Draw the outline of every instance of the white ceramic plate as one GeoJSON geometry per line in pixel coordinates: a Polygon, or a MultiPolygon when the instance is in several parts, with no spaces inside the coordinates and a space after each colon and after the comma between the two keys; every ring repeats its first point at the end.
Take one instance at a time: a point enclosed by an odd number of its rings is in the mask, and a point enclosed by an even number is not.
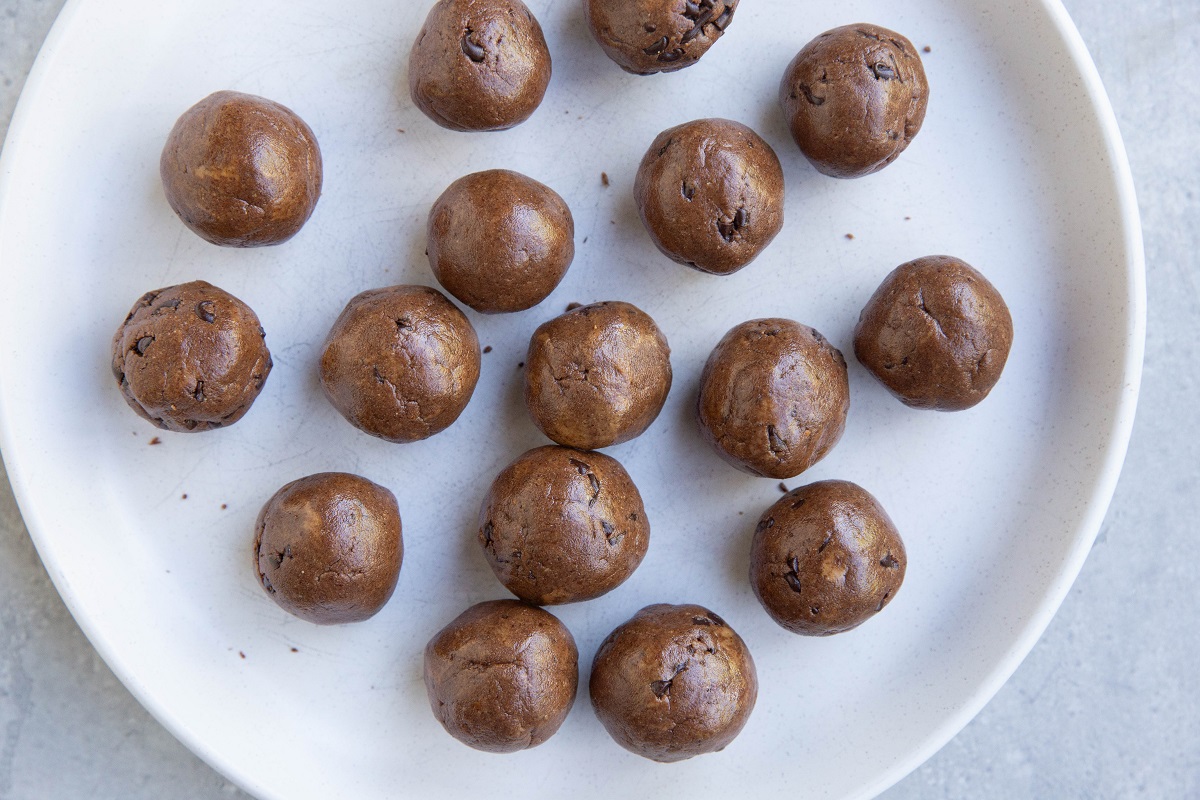
{"type": "Polygon", "coordinates": [[[1143,269],[1136,206],[1120,139],[1098,79],[1076,32],[1056,0],[874,0],[794,6],[791,0],[746,0],[724,39],[693,69],[646,79],[622,74],[589,39],[577,2],[532,1],[554,54],[554,78],[543,107],[512,132],[468,135],[439,130],[408,101],[405,62],[426,2],[73,0],[45,44],[12,126],[0,174],[0,412],[5,460],[26,520],[52,578],[92,642],[137,697],[186,744],[249,791],[264,797],[620,797],[677,794],[864,797],[882,790],[933,753],[978,711],[1030,649],[1067,590],[1095,537],[1123,459],[1139,382],[1144,325],[1143,269]],[[672,343],[676,382],[662,416],[644,437],[611,450],[641,486],[654,530],[649,555],[631,581],[600,600],[555,610],[577,636],[584,671],[606,632],[651,601],[698,602],[720,612],[746,639],[758,663],[762,695],[745,732],[723,753],[664,767],[627,754],[607,738],[583,693],[561,732],[541,748],[501,759],[470,750],[443,733],[425,704],[420,651],[430,635],[472,602],[506,596],[477,551],[473,521],[486,484],[509,459],[542,441],[521,407],[518,368],[531,330],[573,301],[628,299],[654,315],[672,343]],[[691,417],[700,366],[721,334],[748,317],[787,316],[817,327],[847,354],[858,310],[892,266],[929,253],[955,253],[986,273],[1010,302],[1017,336],[1005,375],[988,400],[967,413],[909,411],[851,363],[852,406],[844,441],[802,481],[838,477],[860,482],[879,497],[905,536],[910,562],[905,586],[884,613],[856,631],[826,640],[793,637],[767,619],[747,587],[748,545],[758,513],[780,496],[776,481],[754,479],[729,469],[700,440],[691,417]],[[487,167],[516,168],[555,187],[576,213],[578,257],[562,286],[534,311],[496,318],[472,315],[487,353],[476,396],[457,425],[429,441],[398,447],[357,433],[326,403],[316,381],[317,346],[347,299],[368,287],[433,280],[422,254],[430,203],[456,176],[487,167]],[[215,248],[184,229],[163,201],[156,162],[173,120],[195,100],[224,87],[265,95],[293,108],[313,126],[325,154],[326,190],[309,225],[287,245],[250,252],[215,248]],[[230,429],[193,436],[154,431],[126,408],[108,371],[109,336],[144,290],[202,277],[246,300],[262,318],[277,366],[250,415],[230,429]],[[363,624],[322,629],[288,617],[258,588],[250,557],[253,518],[281,483],[320,470],[357,471],[395,490],[405,519],[406,558],[398,592],[380,615],[363,624]],[[705,115],[748,122],[777,148],[787,172],[787,227],[758,263],[727,279],[699,275],[663,259],[640,228],[630,194],[639,157],[662,128],[705,115]],[[823,29],[866,19],[901,31],[922,47],[932,93],[925,129],[896,164],[870,179],[837,182],[814,173],[791,143],[773,99],[780,72],[798,48],[823,29]]]}

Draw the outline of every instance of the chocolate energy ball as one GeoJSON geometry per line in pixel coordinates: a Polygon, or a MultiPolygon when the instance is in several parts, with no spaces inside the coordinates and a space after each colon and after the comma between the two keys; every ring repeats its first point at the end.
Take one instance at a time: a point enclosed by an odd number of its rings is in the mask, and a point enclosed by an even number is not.
{"type": "Polygon", "coordinates": [[[362,621],[373,616],[387,603],[396,587],[403,557],[401,520],[396,499],[389,490],[357,475],[342,473],[320,473],[296,480],[282,487],[265,505],[257,519],[254,546],[255,568],[263,589],[280,607],[300,618],[318,624],[338,624],[362,621]]]}
{"type": "Polygon", "coordinates": [[[724,460],[749,474],[780,479],[795,477],[824,457],[841,440],[849,405],[849,387],[846,363],[841,353],[816,330],[787,319],[762,319],[745,322],[730,330],[711,353],[702,372],[697,410],[701,434],[724,460]]]}
{"type": "Polygon", "coordinates": [[[541,325],[532,335],[524,368],[524,400],[536,426],[554,442],[589,451],[627,441],[643,433],[660,413],[671,386],[672,374],[668,341],[649,315],[627,302],[611,301],[579,307],[541,325]]]}
{"type": "Polygon", "coordinates": [[[179,118],[169,135],[160,159],[160,174],[167,201],[185,225],[207,241],[223,246],[252,247],[277,244],[292,238],[311,216],[322,191],[322,156],[315,137],[308,125],[290,109],[262,97],[224,90],[202,99],[179,118]]]}
{"type": "Polygon", "coordinates": [[[423,440],[449,427],[467,406],[480,375],[481,354],[477,336],[467,317],[438,291],[425,286],[403,285],[362,292],[348,303],[326,338],[320,363],[320,382],[330,402],[352,425],[373,436],[400,443],[423,440]]]}
{"type": "Polygon", "coordinates": [[[814,483],[789,492],[764,513],[757,526],[752,545],[750,579],[756,595],[770,616],[781,626],[794,633],[818,636],[830,635],[853,629],[880,611],[896,596],[906,571],[906,553],[898,531],[878,501],[862,487],[847,481],[832,480],[814,483]]]}
{"type": "Polygon", "coordinates": [[[641,75],[675,71],[695,64],[722,35],[732,21],[738,0],[616,0],[584,0],[585,13],[591,33],[607,55],[625,71],[641,75]]]}
{"type": "Polygon", "coordinates": [[[594,658],[590,681],[590,696],[598,718],[616,742],[637,755],[659,762],[674,762],[723,749],[739,734],[749,718],[757,698],[757,677],[754,663],[744,641],[719,616],[701,606],[660,604],[645,607],[631,619],[618,627],[603,641],[594,658]]]}
{"type": "Polygon", "coordinates": [[[725,275],[744,268],[766,248],[782,228],[784,217],[784,177],[780,163],[771,146],[747,126],[725,119],[701,119],[669,129],[658,135],[642,160],[635,178],[634,194],[642,221],[659,250],[674,261],[707,273],[725,275]]]}
{"type": "Polygon", "coordinates": [[[479,511],[479,541],[491,568],[501,582],[520,599],[539,605],[579,602],[601,596],[624,582],[640,564],[648,548],[650,529],[642,499],[634,483],[619,462],[603,454],[556,446],[545,446],[527,452],[506,467],[493,482],[479,511]]]}
{"type": "Polygon", "coordinates": [[[915,408],[954,411],[970,408],[984,399],[998,381],[1007,360],[1013,337],[1013,325],[1009,310],[997,289],[979,272],[961,260],[948,256],[929,256],[903,264],[888,275],[862,311],[855,332],[854,345],[856,357],[888,390],[905,404],[915,408]]]}
{"type": "Polygon", "coordinates": [[[206,431],[234,424],[245,415],[262,389],[273,365],[259,318],[244,302],[207,282],[197,281],[148,292],[136,303],[113,337],[111,370],[126,401],[135,412],[161,429],[182,432],[206,431]]]}
{"type": "Polygon", "coordinates": [[[511,128],[530,117],[542,100],[551,77],[551,57],[539,23],[521,0],[440,0],[431,9],[409,55],[408,74],[410,94],[417,107],[440,126],[457,131],[493,131],[511,128]]]}
{"type": "Polygon", "coordinates": [[[452,183],[435,203],[429,216],[427,253],[432,270],[443,287],[461,302],[482,313],[514,312],[532,308],[552,292],[565,275],[574,257],[574,222],[566,202],[549,187],[519,173],[505,170],[491,170],[470,174],[452,183]]]}
{"type": "Polygon", "coordinates": [[[784,73],[779,92],[780,103],[795,142],[817,170],[832,177],[855,178],[873,173],[893,162],[919,132],[926,113],[929,91],[921,59],[910,41],[896,32],[875,25],[857,24],[829,30],[807,44],[794,58],[784,73]]]}
{"type": "Polygon", "coordinates": [[[432,638],[424,650],[424,679],[430,704],[436,718],[453,737],[475,749],[497,753],[515,752],[540,745],[556,733],[572,708],[578,687],[578,651],[571,633],[554,615],[513,599],[478,603],[462,613],[432,638]]]}

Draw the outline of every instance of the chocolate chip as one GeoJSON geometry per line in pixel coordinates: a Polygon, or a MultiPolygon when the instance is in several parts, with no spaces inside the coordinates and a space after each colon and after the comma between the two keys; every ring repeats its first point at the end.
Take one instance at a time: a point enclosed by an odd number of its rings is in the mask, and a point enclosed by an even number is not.
{"type": "Polygon", "coordinates": [[[198,402],[202,402],[205,400],[204,387],[204,381],[197,381],[197,384],[193,394],[194,399],[198,402]]]}
{"type": "Polygon", "coordinates": [[[494,527],[493,522],[489,520],[484,526],[482,530],[484,538],[484,546],[490,548],[494,548],[493,535],[494,527]]]}
{"type": "Polygon", "coordinates": [[[787,444],[778,434],[774,425],[768,425],[767,428],[769,447],[772,452],[777,455],[781,452],[787,450],[787,444]]]}
{"type": "Polygon", "coordinates": [[[692,619],[693,623],[698,625],[705,626],[710,626],[714,623],[706,617],[700,616],[694,616],[692,619]]]}
{"type": "Polygon", "coordinates": [[[657,61],[664,63],[672,63],[680,59],[684,54],[684,50],[678,47],[669,51],[661,53],[657,56],[657,61]]]}
{"type": "Polygon", "coordinates": [[[135,348],[138,355],[144,355],[150,344],[154,341],[154,337],[150,336],[146,336],[139,339],[136,343],[135,348]]]}
{"type": "Polygon", "coordinates": [[[894,68],[889,65],[882,63],[877,63],[871,66],[871,70],[876,80],[892,80],[896,78],[896,74],[894,68]]]}
{"type": "Polygon", "coordinates": [[[681,193],[685,200],[690,202],[693,200],[695,193],[695,187],[684,180],[681,185],[681,193]]]}
{"type": "Polygon", "coordinates": [[[572,302],[567,305],[566,310],[568,312],[581,307],[583,305],[577,302],[572,302]]]}
{"type": "Polygon", "coordinates": [[[894,569],[900,565],[898,561],[890,552],[880,561],[880,565],[885,568],[894,569]]]}
{"type": "Polygon", "coordinates": [[[713,25],[717,28],[718,31],[724,31],[731,21],[735,11],[735,6],[727,6],[724,12],[713,21],[713,25]]]}
{"type": "Polygon", "coordinates": [[[651,689],[655,696],[660,699],[666,695],[670,690],[673,678],[672,680],[661,680],[655,681],[650,684],[651,689]]]}
{"type": "Polygon", "coordinates": [[[825,97],[816,96],[809,85],[805,83],[801,83],[797,86],[810,104],[814,106],[821,106],[825,101],[825,97]]]}
{"type": "Polygon", "coordinates": [[[647,55],[657,55],[662,53],[669,43],[668,37],[663,36],[653,44],[642,51],[647,55]]]}
{"type": "Polygon", "coordinates": [[[484,61],[486,52],[483,47],[476,42],[471,40],[472,29],[467,28],[462,37],[461,42],[461,48],[463,53],[474,63],[480,63],[484,61]]]}
{"type": "Polygon", "coordinates": [[[212,301],[201,301],[196,308],[196,312],[199,318],[206,323],[213,323],[215,320],[215,307],[212,301]]]}
{"type": "Polygon", "coordinates": [[[792,556],[788,563],[790,571],[785,573],[784,577],[790,587],[794,592],[801,593],[802,587],[799,577],[799,562],[797,556],[792,556]]]}

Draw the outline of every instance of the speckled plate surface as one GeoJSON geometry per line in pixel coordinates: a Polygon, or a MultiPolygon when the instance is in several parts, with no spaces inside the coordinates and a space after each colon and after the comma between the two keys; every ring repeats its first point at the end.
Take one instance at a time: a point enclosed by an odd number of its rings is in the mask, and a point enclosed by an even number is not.
{"type": "Polygon", "coordinates": [[[1099,80],[1075,31],[1056,0],[857,2],[796,7],[790,0],[746,0],[724,39],[693,69],[641,79],[621,73],[590,40],[577,2],[532,1],[555,57],[547,101],[528,123],[503,134],[456,134],[434,127],[408,101],[404,61],[427,5],[281,0],[165,4],[146,0],[72,0],[46,43],[14,119],[0,169],[0,441],[20,506],[49,573],[91,641],[138,698],[186,744],[249,791],[266,798],[747,796],[864,797],[881,791],[934,752],[977,712],[1027,653],[1067,591],[1097,532],[1121,466],[1136,401],[1144,331],[1144,276],[1136,206],[1121,143],[1099,80]],[[653,532],[648,558],[629,582],[602,599],[555,610],[577,637],[584,673],[601,638],[647,602],[699,602],[720,613],[746,638],[760,669],[760,703],[741,737],[722,753],[667,767],[633,757],[608,740],[583,695],[559,734],[540,748],[505,758],[476,753],[444,734],[426,707],[419,654],[428,637],[471,602],[506,596],[477,551],[472,522],[486,486],[502,465],[542,440],[521,407],[518,365],[532,329],[574,301],[628,299],[654,316],[672,343],[676,382],[663,414],[645,436],[608,451],[624,463],[644,494],[653,532]],[[910,560],[906,583],[886,612],[854,632],[828,639],[799,639],[770,622],[746,582],[750,536],[759,513],[779,496],[778,482],[751,478],[726,467],[700,440],[691,417],[699,371],[709,350],[729,327],[750,317],[787,316],[816,327],[847,353],[857,312],[884,275],[898,263],[929,253],[957,254],[983,271],[1008,299],[1017,333],[1008,369],[989,400],[952,416],[905,409],[851,362],[852,407],[843,443],[802,479],[854,479],[878,496],[904,535],[910,560]],[[456,426],[421,444],[394,446],[353,431],[322,397],[316,377],[317,346],[346,300],[367,287],[433,280],[423,256],[425,214],[442,189],[461,174],[489,167],[515,168],[554,187],[575,211],[578,255],[565,281],[544,304],[524,314],[473,319],[488,352],[476,396],[456,426]],[[248,252],[214,248],[185,230],[166,205],[158,182],[157,156],[174,119],[198,98],[224,87],[264,95],[295,109],[314,129],[325,154],[326,191],[309,225],[287,245],[248,252]],[[201,277],[245,299],[262,318],[277,365],[251,414],[232,428],[199,435],[162,434],[131,414],[113,384],[106,355],[111,334],[141,292],[201,277]],[[318,470],[354,470],[394,490],[405,520],[406,559],[397,594],[376,618],[358,625],[320,629],[285,615],[258,588],[250,558],[253,518],[283,482],[318,470]],[[662,258],[642,230],[630,194],[638,159],[660,129],[706,115],[747,122],[778,149],[788,179],[786,228],[756,264],[727,279],[693,273],[662,258]],[[816,175],[791,144],[773,98],[780,73],[796,50],[821,30],[859,20],[888,25],[923,47],[932,96],[924,129],[901,159],[879,175],[849,183],[816,175]]]}

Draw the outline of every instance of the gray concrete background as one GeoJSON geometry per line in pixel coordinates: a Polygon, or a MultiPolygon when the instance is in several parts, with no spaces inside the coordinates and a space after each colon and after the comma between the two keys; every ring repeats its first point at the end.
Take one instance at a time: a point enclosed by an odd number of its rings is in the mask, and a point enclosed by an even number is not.
{"type": "MultiPolygon", "coordinates": [[[[1200,595],[1190,574],[1200,552],[1195,523],[1200,517],[1200,438],[1196,345],[1200,340],[1200,205],[1196,196],[1200,167],[1200,92],[1195,55],[1200,51],[1200,0],[1144,0],[1136,5],[1099,0],[1065,0],[1104,78],[1127,144],[1145,227],[1150,312],[1142,397],[1126,466],[1106,522],[1078,581],[1040,643],[1000,693],[965,730],[924,766],[884,795],[887,800],[914,798],[1200,798],[1200,595]]],[[[74,623],[47,576],[28,537],[0,466],[0,798],[226,798],[245,797],[162,729],[113,676],[74,623]]],[[[21,85],[63,0],[0,0],[0,138],[7,128],[21,85]]]]}

